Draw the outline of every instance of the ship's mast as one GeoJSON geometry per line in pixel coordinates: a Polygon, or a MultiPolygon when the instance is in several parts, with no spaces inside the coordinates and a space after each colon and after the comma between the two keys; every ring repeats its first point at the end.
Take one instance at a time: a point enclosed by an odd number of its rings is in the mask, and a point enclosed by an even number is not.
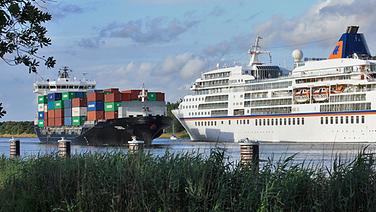
{"type": "Polygon", "coordinates": [[[271,51],[265,51],[261,50],[260,41],[262,38],[263,37],[257,36],[255,42],[249,50],[250,60],[249,64],[247,65],[252,68],[251,69],[256,71],[256,79],[258,75],[258,70],[256,66],[257,65],[262,65],[263,63],[259,61],[258,55],[263,54],[268,54],[269,56],[270,63],[272,63],[271,51]]]}

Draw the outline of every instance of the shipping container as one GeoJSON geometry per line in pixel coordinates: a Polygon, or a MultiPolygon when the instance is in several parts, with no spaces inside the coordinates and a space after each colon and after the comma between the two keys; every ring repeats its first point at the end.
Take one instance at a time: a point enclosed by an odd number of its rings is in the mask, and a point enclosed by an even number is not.
{"type": "Polygon", "coordinates": [[[55,119],[53,118],[48,118],[48,126],[54,127],[55,125],[55,119]]]}
{"type": "Polygon", "coordinates": [[[72,109],[70,108],[65,108],[64,111],[64,117],[71,117],[72,115],[72,109]]]}
{"type": "Polygon", "coordinates": [[[83,116],[87,116],[87,108],[85,107],[73,107],[72,110],[72,117],[83,116]]]}
{"type": "Polygon", "coordinates": [[[120,106],[118,109],[118,118],[123,118],[127,117],[127,107],[123,106],[120,106]]]}
{"type": "Polygon", "coordinates": [[[48,94],[48,101],[54,101],[61,100],[62,95],[60,94],[62,93],[52,93],[48,94]]]}
{"type": "Polygon", "coordinates": [[[72,108],[75,107],[85,107],[87,106],[87,102],[85,98],[73,98],[72,101],[72,108]]]}
{"type": "Polygon", "coordinates": [[[75,93],[73,92],[65,92],[63,93],[62,94],[62,100],[69,100],[75,98],[75,93]]]}
{"type": "Polygon", "coordinates": [[[48,105],[46,103],[44,106],[44,112],[47,112],[48,110],[48,105]]]}
{"type": "Polygon", "coordinates": [[[118,115],[118,112],[110,111],[112,112],[108,111],[106,112],[105,113],[105,118],[106,120],[111,119],[117,119],[118,115]]]}
{"type": "Polygon", "coordinates": [[[103,102],[104,100],[104,93],[101,91],[94,91],[96,92],[91,92],[87,93],[87,101],[90,102],[97,102],[99,101],[103,102]]]}
{"type": "Polygon", "coordinates": [[[44,121],[45,120],[38,120],[38,127],[44,127],[45,126],[44,121]]]}
{"type": "Polygon", "coordinates": [[[60,109],[64,108],[64,104],[63,100],[57,100],[59,101],[55,101],[55,105],[54,108],[56,109],[60,109]]]}
{"type": "Polygon", "coordinates": [[[105,89],[104,92],[105,94],[110,93],[119,92],[119,88],[107,88],[109,89],[105,89]]]}
{"type": "Polygon", "coordinates": [[[147,100],[150,101],[156,101],[157,100],[157,96],[155,92],[148,92],[147,95],[147,100]]]}
{"type": "Polygon", "coordinates": [[[59,127],[63,126],[64,122],[64,118],[55,118],[54,122],[54,126],[59,127]]]}
{"type": "Polygon", "coordinates": [[[90,121],[103,120],[105,118],[104,115],[104,111],[88,111],[87,114],[87,120],[90,121]]]}
{"type": "Polygon", "coordinates": [[[64,116],[64,110],[62,109],[55,109],[55,115],[54,113],[55,116],[53,117],[58,118],[63,118],[64,116]]]}
{"type": "Polygon", "coordinates": [[[72,126],[72,117],[64,117],[64,126],[72,126]]]}
{"type": "Polygon", "coordinates": [[[102,101],[96,101],[94,102],[88,102],[87,110],[90,111],[104,111],[104,102],[102,101]]]}
{"type": "Polygon", "coordinates": [[[49,110],[48,113],[48,118],[51,119],[55,118],[55,110],[49,110]]]}
{"type": "Polygon", "coordinates": [[[72,119],[72,125],[74,126],[78,126],[83,125],[86,120],[86,117],[82,116],[73,116],[72,119]]]}
{"type": "Polygon", "coordinates": [[[108,93],[104,95],[105,102],[119,102],[121,100],[121,96],[120,92],[115,92],[111,93],[108,93]]]}
{"type": "Polygon", "coordinates": [[[44,118],[44,112],[38,112],[38,120],[43,120],[44,118]]]}
{"type": "Polygon", "coordinates": [[[131,94],[128,92],[121,92],[121,101],[131,101],[131,94]]]}
{"type": "Polygon", "coordinates": [[[118,109],[118,107],[122,104],[119,102],[105,102],[105,106],[104,110],[110,112],[119,110],[118,109]]]}
{"type": "Polygon", "coordinates": [[[40,112],[44,111],[45,105],[46,104],[38,104],[38,112],[40,112]]]}
{"type": "Polygon", "coordinates": [[[72,106],[72,100],[64,100],[64,104],[63,102],[64,106],[64,108],[71,108],[72,106]]]}
{"type": "Polygon", "coordinates": [[[49,101],[47,105],[49,111],[50,110],[54,110],[55,108],[55,101],[49,101]]]}
{"type": "Polygon", "coordinates": [[[75,92],[74,94],[74,98],[77,98],[86,99],[86,92],[75,92]]]}
{"type": "Polygon", "coordinates": [[[156,95],[156,101],[165,101],[165,93],[161,92],[157,92],[156,95]]]}
{"type": "MultiPolygon", "coordinates": [[[[122,92],[125,93],[129,93],[130,95],[130,99],[131,101],[138,100],[139,100],[139,96],[142,91],[143,90],[126,90],[122,92]]],[[[146,92],[148,91],[146,90],[145,90],[146,92]]]]}
{"type": "Polygon", "coordinates": [[[43,104],[47,103],[47,97],[45,96],[38,96],[38,104],[43,104]]]}

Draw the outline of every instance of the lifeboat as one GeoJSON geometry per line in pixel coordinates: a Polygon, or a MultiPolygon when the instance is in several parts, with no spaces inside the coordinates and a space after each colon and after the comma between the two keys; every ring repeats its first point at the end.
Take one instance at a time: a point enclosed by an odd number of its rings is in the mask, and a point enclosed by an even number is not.
{"type": "Polygon", "coordinates": [[[294,98],[297,103],[304,103],[309,102],[310,98],[310,91],[307,89],[299,89],[301,90],[297,90],[294,95],[294,98]]]}
{"type": "Polygon", "coordinates": [[[319,87],[321,88],[316,88],[314,89],[312,97],[313,97],[314,101],[319,102],[320,102],[328,100],[329,96],[329,89],[326,87],[319,87]]]}
{"type": "Polygon", "coordinates": [[[331,89],[330,93],[333,94],[337,94],[342,93],[345,89],[346,88],[345,85],[334,85],[336,86],[332,86],[331,89]]]}

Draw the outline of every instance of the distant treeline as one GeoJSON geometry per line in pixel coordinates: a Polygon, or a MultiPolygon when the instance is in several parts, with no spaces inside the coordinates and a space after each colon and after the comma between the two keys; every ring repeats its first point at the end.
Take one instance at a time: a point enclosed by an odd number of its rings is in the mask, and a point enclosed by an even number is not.
{"type": "Polygon", "coordinates": [[[166,132],[169,133],[175,132],[180,132],[184,131],[184,129],[182,125],[180,123],[174,116],[171,111],[178,108],[180,101],[173,103],[167,102],[167,115],[172,118],[172,122],[170,127],[166,129],[166,132]],[[174,131],[173,129],[174,127],[174,131]]]}
{"type": "Polygon", "coordinates": [[[14,135],[25,134],[34,134],[34,128],[33,130],[34,124],[32,121],[6,121],[4,122],[0,122],[0,134],[10,134],[14,135]]]}

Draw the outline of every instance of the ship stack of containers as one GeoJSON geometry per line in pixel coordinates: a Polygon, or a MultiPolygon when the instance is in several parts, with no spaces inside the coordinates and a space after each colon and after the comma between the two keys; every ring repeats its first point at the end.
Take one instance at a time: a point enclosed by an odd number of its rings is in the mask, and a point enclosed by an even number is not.
{"type": "Polygon", "coordinates": [[[87,118],[87,104],[86,93],[84,92],[77,92],[74,94],[74,98],[72,98],[72,125],[74,126],[78,126],[83,125],[87,118]]]}
{"type": "Polygon", "coordinates": [[[121,96],[122,96],[118,88],[112,88],[104,90],[104,108],[105,114],[104,112],[105,118],[106,120],[110,119],[114,119],[118,118],[118,109],[120,105],[121,100],[121,96]]]}
{"type": "Polygon", "coordinates": [[[37,121],[38,127],[44,127],[48,126],[47,123],[47,111],[45,111],[47,103],[47,96],[43,95],[39,95],[41,96],[38,96],[38,123],[37,121]]]}
{"type": "Polygon", "coordinates": [[[47,107],[48,111],[47,115],[48,119],[47,118],[48,126],[54,127],[55,126],[62,126],[62,111],[61,109],[63,105],[62,104],[61,97],[62,97],[61,93],[51,93],[47,95],[48,100],[47,101],[47,107]],[[57,109],[58,109],[58,111],[54,110],[57,109]]]}
{"type": "Polygon", "coordinates": [[[73,92],[66,92],[62,94],[62,98],[64,105],[64,126],[72,126],[72,100],[75,96],[75,93],[73,92]]]}
{"type": "Polygon", "coordinates": [[[101,90],[92,90],[94,91],[89,91],[87,94],[87,102],[88,100],[87,107],[87,120],[90,121],[94,121],[101,120],[105,119],[104,104],[104,92],[101,90]]]}

